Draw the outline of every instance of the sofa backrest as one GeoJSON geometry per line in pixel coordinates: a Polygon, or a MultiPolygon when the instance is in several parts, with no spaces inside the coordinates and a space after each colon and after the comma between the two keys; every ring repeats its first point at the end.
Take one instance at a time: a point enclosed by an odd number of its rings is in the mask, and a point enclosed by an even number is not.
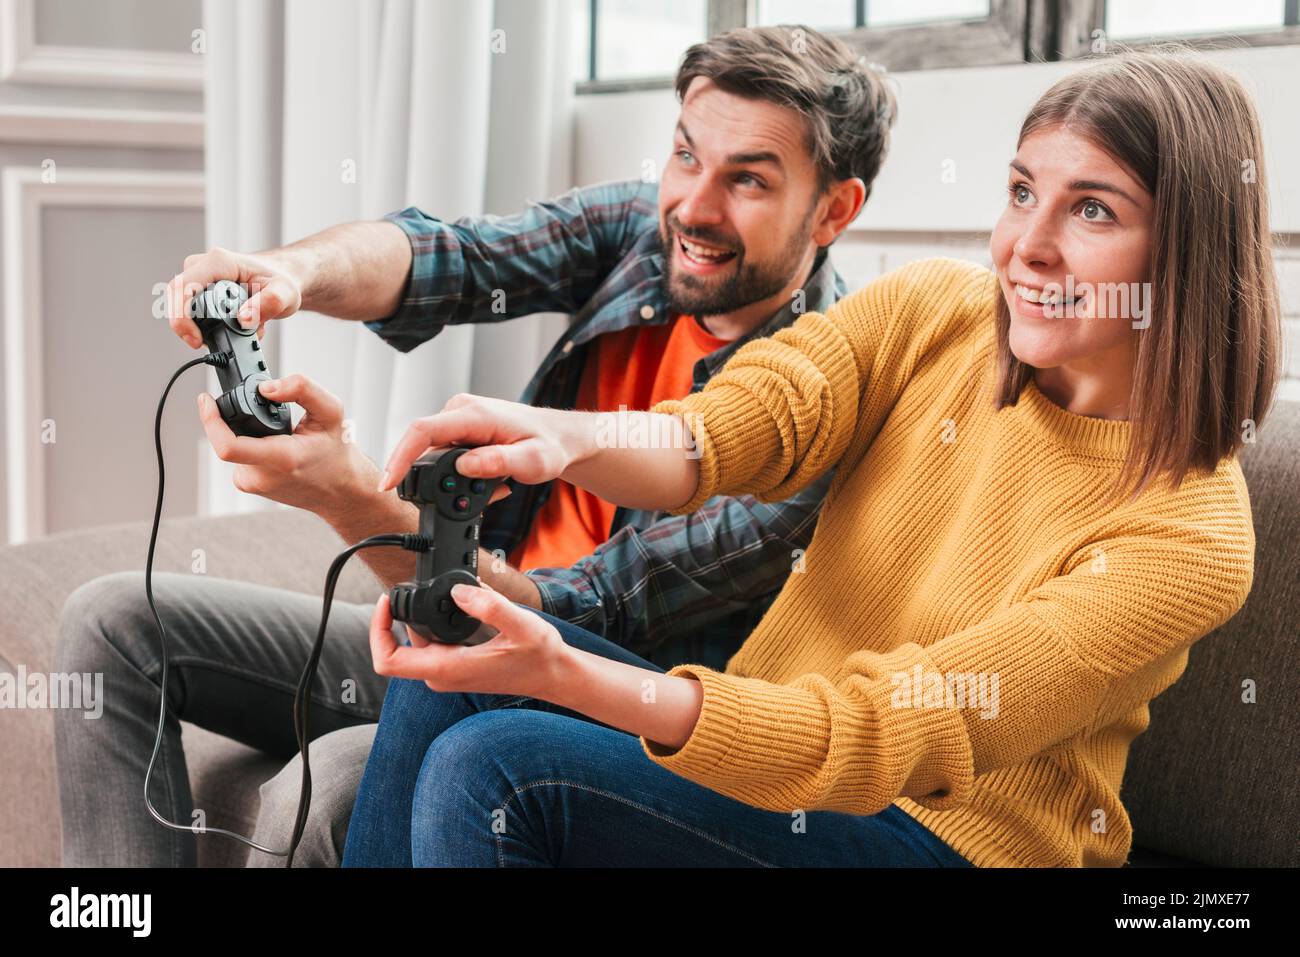
{"type": "Polygon", "coordinates": [[[1295,741],[1300,729],[1300,668],[1296,668],[1300,605],[1300,402],[1277,400],[1252,443],[1243,448],[1240,459],[1249,490],[1256,534],[1255,578],[1248,600],[1233,618],[1192,645],[1185,674],[1150,705],[1150,728],[1133,742],[1121,796],[1133,824],[1135,846],[1214,866],[1299,866],[1300,785],[1295,741]],[[1254,702],[1248,704],[1247,683],[1253,686],[1254,702]]]}

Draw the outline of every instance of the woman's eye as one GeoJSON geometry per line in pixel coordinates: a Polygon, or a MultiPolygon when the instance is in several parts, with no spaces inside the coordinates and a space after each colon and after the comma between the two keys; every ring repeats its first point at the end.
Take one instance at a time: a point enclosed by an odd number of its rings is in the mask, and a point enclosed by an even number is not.
{"type": "Polygon", "coordinates": [[[1096,201],[1089,200],[1084,202],[1080,208],[1080,211],[1084,219],[1091,222],[1105,222],[1114,218],[1108,209],[1102,204],[1096,201]]]}
{"type": "Polygon", "coordinates": [[[1011,184],[1009,188],[1012,200],[1017,205],[1022,205],[1028,202],[1032,199],[1032,193],[1027,186],[1022,183],[1011,184]]]}
{"type": "Polygon", "coordinates": [[[677,150],[677,157],[684,163],[688,164],[692,163],[694,159],[691,153],[685,149],[677,150]]]}

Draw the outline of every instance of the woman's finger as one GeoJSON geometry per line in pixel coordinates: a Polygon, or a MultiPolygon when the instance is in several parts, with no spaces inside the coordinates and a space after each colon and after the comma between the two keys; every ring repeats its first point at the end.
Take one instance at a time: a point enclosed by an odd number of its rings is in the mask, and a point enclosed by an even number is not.
{"type": "Polygon", "coordinates": [[[377,603],[371,619],[370,644],[374,671],[381,676],[425,680],[433,690],[448,690],[434,686],[444,684],[451,676],[446,673],[449,657],[455,651],[454,647],[435,642],[409,647],[399,645],[391,630],[393,622],[388,594],[384,592],[377,603]]]}
{"type": "Polygon", "coordinates": [[[500,632],[509,632],[515,634],[532,634],[543,622],[537,616],[511,602],[498,592],[485,586],[462,585],[455,585],[451,590],[451,597],[464,612],[494,627],[500,632]]]}
{"type": "Polygon", "coordinates": [[[417,458],[430,448],[453,445],[466,440],[472,424],[469,411],[464,409],[440,413],[419,419],[411,424],[399,440],[384,467],[378,491],[386,491],[396,486],[417,458]]]}
{"type": "Polygon", "coordinates": [[[373,664],[377,673],[381,673],[380,663],[389,660],[398,646],[396,639],[392,632],[392,619],[388,593],[384,592],[380,596],[373,611],[370,624],[369,639],[373,664]]]}
{"type": "Polygon", "coordinates": [[[405,632],[412,647],[423,648],[428,646],[431,642],[423,636],[418,633],[415,629],[406,623],[405,632]]]}

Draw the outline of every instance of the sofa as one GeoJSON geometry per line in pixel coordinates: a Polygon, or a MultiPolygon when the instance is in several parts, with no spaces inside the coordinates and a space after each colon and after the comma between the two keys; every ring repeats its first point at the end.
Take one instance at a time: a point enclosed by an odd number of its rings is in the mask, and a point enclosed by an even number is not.
{"type": "MultiPolygon", "coordinates": [[[[1250,490],[1257,540],[1255,584],[1245,606],[1227,623],[1195,644],[1182,678],[1151,703],[1149,728],[1132,743],[1121,796],[1135,830],[1129,866],[1300,866],[1300,792],[1293,734],[1300,732],[1300,671],[1297,667],[1297,613],[1300,594],[1300,402],[1279,400],[1241,459],[1250,490]],[[1245,700],[1245,684],[1253,683],[1254,701],[1245,700]]],[[[147,550],[149,523],[129,523],[58,534],[34,542],[0,548],[0,670],[50,671],[59,611],[66,597],[83,582],[113,571],[142,569],[147,550]]],[[[259,582],[319,596],[330,559],[345,545],[327,525],[309,512],[279,508],[257,513],[163,521],[154,570],[190,572],[193,548],[205,550],[207,575],[259,582]]],[[[60,858],[60,830],[51,711],[0,709],[0,866],[57,866],[60,858]]],[[[260,784],[279,769],[280,763],[254,750],[186,723],[183,732],[196,805],[207,809],[209,822],[246,834],[253,833],[260,784]]],[[[349,562],[335,590],[337,601],[372,602],[382,587],[359,557],[349,562]]],[[[201,866],[243,866],[247,848],[226,838],[210,837],[198,841],[201,866]]]]}

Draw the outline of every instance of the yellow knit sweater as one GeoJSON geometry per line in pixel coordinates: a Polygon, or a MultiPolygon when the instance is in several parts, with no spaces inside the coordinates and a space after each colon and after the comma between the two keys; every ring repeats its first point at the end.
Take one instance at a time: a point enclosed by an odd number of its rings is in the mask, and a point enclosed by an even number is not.
{"type": "Polygon", "coordinates": [[[1181,677],[1190,645],[1237,612],[1252,584],[1255,543],[1247,489],[1236,457],[1223,460],[1213,475],[1190,475],[1176,493],[1161,484],[1123,507],[1099,501],[1123,462],[1130,423],[1071,414],[1028,384],[1016,405],[993,411],[995,275],[980,266],[938,258],[908,265],[775,335],[743,346],[701,393],[654,407],[655,412],[688,414],[701,455],[699,490],[677,513],[692,511],[713,495],[750,493],[767,502],[788,497],[834,466],[837,471],[812,541],[772,607],[722,672],[687,663],[668,671],[703,683],[703,709],[689,740],[676,752],[641,737],[646,755],[667,769],[745,803],[774,811],[825,810],[872,816],[894,803],[978,866],[1119,866],[1126,862],[1133,834],[1119,792],[1130,742],[1149,725],[1148,702],[1181,677]]]}

